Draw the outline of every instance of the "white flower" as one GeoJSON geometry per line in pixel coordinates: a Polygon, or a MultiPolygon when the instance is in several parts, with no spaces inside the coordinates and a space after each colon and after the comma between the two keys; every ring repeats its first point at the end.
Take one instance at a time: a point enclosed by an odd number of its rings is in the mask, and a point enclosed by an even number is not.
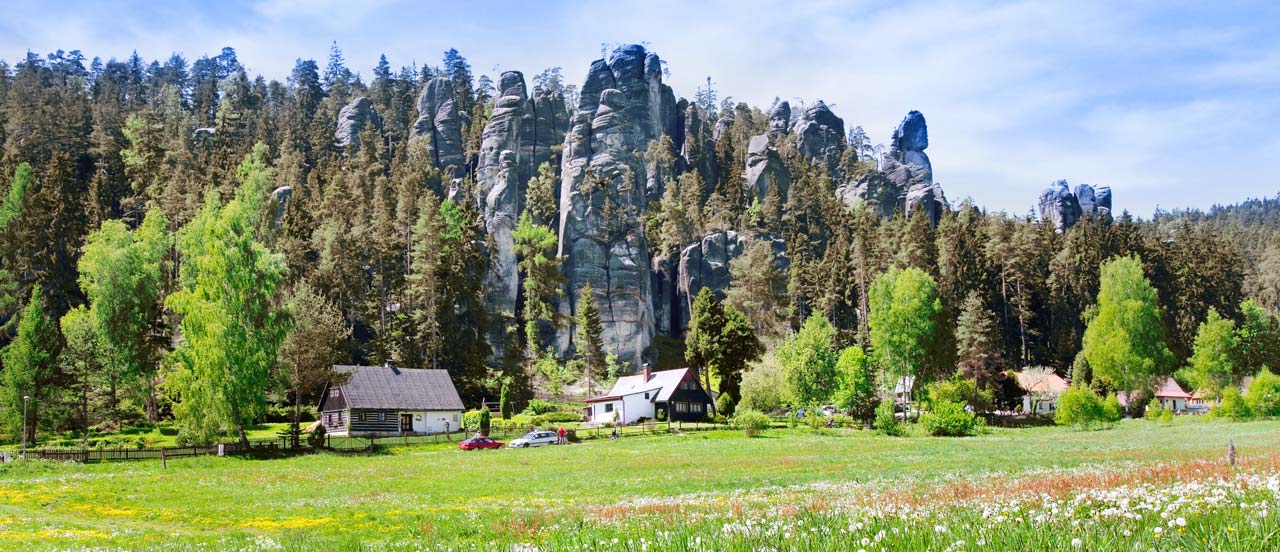
{"type": "Polygon", "coordinates": [[[1077,548],[1081,548],[1082,546],[1082,540],[1078,538],[1073,538],[1071,542],[1072,547],[1077,548]]]}
{"type": "Polygon", "coordinates": [[[1178,517],[1175,521],[1176,524],[1180,527],[1185,527],[1186,525],[1186,521],[1184,517],[1178,517]]]}
{"type": "Polygon", "coordinates": [[[947,530],[946,526],[942,525],[935,525],[934,529],[935,533],[942,534],[940,533],[945,533],[947,530]]]}
{"type": "Polygon", "coordinates": [[[1158,526],[1154,528],[1154,532],[1157,536],[1163,533],[1163,528],[1158,526]]]}

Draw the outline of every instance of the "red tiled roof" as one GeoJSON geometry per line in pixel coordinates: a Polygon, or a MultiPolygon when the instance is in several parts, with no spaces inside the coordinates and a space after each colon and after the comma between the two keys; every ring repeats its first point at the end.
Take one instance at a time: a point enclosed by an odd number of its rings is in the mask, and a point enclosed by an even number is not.
{"type": "Polygon", "coordinates": [[[1055,374],[1048,374],[1042,377],[1037,377],[1024,371],[1015,372],[1018,384],[1023,390],[1030,392],[1037,392],[1057,394],[1064,392],[1069,389],[1069,384],[1062,378],[1055,374]]]}

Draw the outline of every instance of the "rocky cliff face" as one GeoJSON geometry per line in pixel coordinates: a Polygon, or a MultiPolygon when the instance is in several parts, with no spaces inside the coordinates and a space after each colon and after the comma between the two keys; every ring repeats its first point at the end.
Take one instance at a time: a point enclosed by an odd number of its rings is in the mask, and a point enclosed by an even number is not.
{"type": "Polygon", "coordinates": [[[913,109],[894,130],[889,151],[882,160],[881,171],[865,175],[857,180],[841,185],[836,191],[849,207],[861,202],[875,206],[883,216],[891,216],[896,209],[901,209],[909,216],[918,210],[926,215],[934,225],[949,207],[940,185],[933,181],[931,162],[924,151],[928,146],[927,124],[923,115],[913,109]]]}
{"type": "Polygon", "coordinates": [[[1064,232],[1076,224],[1081,218],[1092,216],[1111,217],[1111,189],[1107,187],[1095,188],[1087,184],[1077,185],[1073,192],[1065,179],[1051,183],[1041,194],[1038,203],[1038,209],[1042,221],[1053,226],[1058,233],[1064,232]]]}
{"type": "Polygon", "coordinates": [[[413,126],[412,140],[419,141],[425,145],[435,166],[441,169],[452,167],[453,176],[461,176],[465,171],[463,144],[461,133],[462,120],[456,106],[452,82],[448,77],[438,77],[431,80],[425,85],[418,98],[417,105],[419,115],[413,126]]]}
{"type": "Polygon", "coordinates": [[[772,136],[778,136],[787,134],[790,130],[791,118],[791,109],[788,101],[781,101],[771,110],[769,118],[769,134],[772,136]]]}
{"type": "MultiPolygon", "coordinates": [[[[660,59],[637,44],[615,49],[607,60],[594,61],[582,86],[580,99],[564,144],[560,204],[560,253],[566,260],[564,267],[568,291],[559,308],[564,315],[575,315],[581,289],[590,282],[598,297],[606,346],[627,367],[634,370],[644,358],[651,356],[655,324],[652,299],[651,261],[643,230],[647,177],[642,155],[649,142],[677,128],[677,106],[670,87],[662,83],[660,59]]],[[[558,332],[557,345],[561,355],[571,350],[576,328],[570,327],[558,332]]]]}
{"type": "Polygon", "coordinates": [[[656,281],[662,284],[661,298],[655,294],[655,310],[662,313],[660,318],[667,323],[662,327],[672,335],[681,336],[687,330],[693,303],[702,288],[709,288],[719,299],[723,299],[731,282],[730,265],[733,260],[741,256],[747,243],[751,240],[767,240],[772,244],[774,266],[785,272],[790,268],[785,241],[776,235],[764,233],[747,236],[734,231],[715,231],[707,234],[698,242],[686,247],[661,263],[660,271],[655,269],[656,281]]]}
{"type": "MultiPolygon", "coordinates": [[[[838,176],[839,162],[846,146],[846,139],[843,120],[836,116],[821,100],[805,109],[795,128],[797,136],[797,148],[802,155],[826,167],[833,178],[838,176]]],[[[788,104],[787,109],[788,116],[790,109],[788,104]]],[[[773,117],[771,117],[771,130],[772,126],[773,117]]]]}
{"type": "Polygon", "coordinates": [[[771,144],[771,134],[763,134],[753,137],[749,143],[744,174],[746,187],[753,193],[757,200],[763,203],[771,187],[776,187],[778,191],[778,199],[784,202],[789,190],[790,182],[789,173],[777,150],[771,144]]]}
{"type": "Polygon", "coordinates": [[[373,107],[372,101],[366,97],[358,97],[351,100],[339,111],[335,133],[335,144],[340,148],[351,146],[358,149],[359,145],[359,133],[370,127],[375,128],[381,128],[381,120],[373,107]]]}

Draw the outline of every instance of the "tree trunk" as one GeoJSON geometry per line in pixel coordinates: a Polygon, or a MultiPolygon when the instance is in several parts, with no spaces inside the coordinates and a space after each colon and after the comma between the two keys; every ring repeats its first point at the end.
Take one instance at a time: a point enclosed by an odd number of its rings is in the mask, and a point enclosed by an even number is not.
{"type": "Polygon", "coordinates": [[[301,407],[301,401],[300,394],[296,388],[294,391],[294,406],[293,419],[289,433],[290,437],[290,446],[295,449],[300,447],[301,431],[300,427],[301,407]]]}

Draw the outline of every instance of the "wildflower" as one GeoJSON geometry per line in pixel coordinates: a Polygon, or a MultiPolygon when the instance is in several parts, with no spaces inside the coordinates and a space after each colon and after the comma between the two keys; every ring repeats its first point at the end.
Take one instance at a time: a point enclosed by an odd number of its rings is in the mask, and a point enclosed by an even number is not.
{"type": "Polygon", "coordinates": [[[1073,538],[1071,542],[1072,547],[1075,548],[1081,548],[1082,546],[1082,540],[1078,538],[1073,538]]]}

